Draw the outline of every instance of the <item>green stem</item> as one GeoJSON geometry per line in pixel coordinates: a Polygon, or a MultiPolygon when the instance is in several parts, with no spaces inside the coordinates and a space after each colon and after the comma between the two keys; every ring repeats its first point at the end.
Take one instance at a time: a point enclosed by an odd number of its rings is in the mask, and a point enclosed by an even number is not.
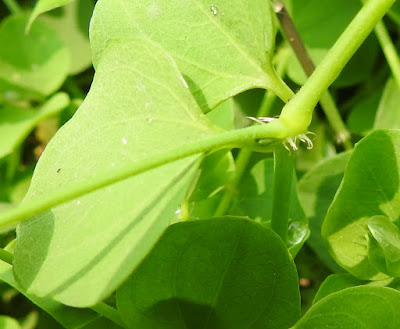
{"type": "MultiPolygon", "coordinates": [[[[219,217],[225,215],[229,208],[232,200],[237,190],[237,187],[241,180],[250,160],[252,154],[252,150],[248,149],[241,149],[236,158],[235,163],[235,172],[233,176],[229,182],[225,185],[224,192],[223,196],[219,204],[215,213],[214,212],[214,217],[219,217]]],[[[262,103],[258,112],[256,116],[261,117],[269,116],[274,102],[276,99],[276,95],[270,91],[266,91],[262,103]]],[[[278,76],[282,76],[286,68],[289,56],[289,51],[288,53],[284,47],[276,56],[279,60],[278,65],[276,70],[278,76]]]]}
{"type": "Polygon", "coordinates": [[[3,0],[4,3],[9,10],[12,14],[17,14],[21,12],[22,12],[22,8],[20,6],[17,2],[16,0],[3,0]]]}
{"type": "Polygon", "coordinates": [[[323,110],[330,125],[334,131],[336,136],[338,144],[343,144],[343,145],[347,151],[353,148],[353,144],[351,142],[350,138],[350,134],[346,126],[343,121],[339,111],[333,98],[330,92],[326,91],[321,97],[319,102],[323,110]]]}
{"type": "Polygon", "coordinates": [[[274,157],[274,168],[273,191],[272,210],[271,223],[271,227],[286,243],[287,237],[287,233],[289,218],[289,213],[291,200],[291,196],[293,177],[295,157],[295,152],[290,152],[282,145],[275,148],[274,157]]]}
{"type": "Polygon", "coordinates": [[[400,88],[400,60],[397,51],[384,24],[381,20],[376,26],[375,33],[381,46],[383,52],[385,56],[394,78],[399,88],[400,88]]]}
{"type": "Polygon", "coordinates": [[[134,162],[110,173],[106,173],[98,176],[97,180],[88,180],[75,185],[67,189],[56,191],[50,195],[44,196],[42,198],[23,204],[19,207],[0,214],[0,228],[15,224],[22,220],[32,217],[50,209],[55,206],[75,199],[81,196],[113,184],[146,171],[180,159],[214,150],[225,148],[243,147],[247,143],[251,143],[258,139],[273,138],[283,138],[287,133],[287,129],[278,119],[267,125],[259,125],[237,130],[233,130],[218,134],[190,144],[181,146],[164,153],[159,154],[140,161],[134,162]]]}
{"type": "Polygon", "coordinates": [[[0,260],[11,265],[13,265],[13,254],[1,248],[0,249],[0,260]]]}
{"type": "Polygon", "coordinates": [[[90,308],[99,314],[115,323],[124,328],[126,326],[125,325],[118,310],[104,303],[100,303],[90,308]]]}
{"type": "Polygon", "coordinates": [[[296,95],[283,109],[280,118],[281,121],[290,128],[291,135],[295,135],[305,133],[312,119],[312,114],[315,107],[321,97],[337,77],[362,43],[393,4],[396,0],[369,0],[362,8],[337,41],[304,85],[296,95]]]}
{"type": "MultiPolygon", "coordinates": [[[[283,0],[275,0],[275,8],[283,33],[290,44],[298,60],[307,76],[310,77],[315,70],[315,66],[300,36],[294,23],[286,9],[283,0]]],[[[337,139],[337,142],[342,143],[347,150],[354,148],[350,140],[350,134],[344,122],[329,90],[328,90],[321,96],[320,103],[330,125],[334,131],[337,139]]]]}

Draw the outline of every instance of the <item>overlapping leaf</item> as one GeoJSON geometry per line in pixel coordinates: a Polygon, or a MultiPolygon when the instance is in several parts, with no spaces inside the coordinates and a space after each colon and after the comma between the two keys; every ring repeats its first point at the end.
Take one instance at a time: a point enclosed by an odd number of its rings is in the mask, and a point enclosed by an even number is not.
{"type": "Polygon", "coordinates": [[[0,94],[11,100],[26,99],[41,99],[57,90],[61,85],[67,75],[69,67],[69,56],[67,48],[58,36],[48,25],[43,22],[36,22],[32,27],[28,35],[25,34],[25,27],[27,22],[28,16],[24,14],[20,15],[10,16],[1,22],[0,29],[0,94]]]}
{"type": "Polygon", "coordinates": [[[390,288],[361,286],[347,289],[334,293],[316,303],[293,328],[294,329],[342,328],[363,329],[396,329],[400,327],[400,316],[398,310],[400,306],[400,292],[390,288]]]}
{"type": "MultiPolygon", "coordinates": [[[[199,157],[194,156],[152,170],[90,194],[75,201],[65,204],[21,224],[17,229],[18,241],[16,246],[14,271],[18,282],[29,293],[50,297],[72,306],[91,306],[111,293],[132,271],[148,252],[164,229],[178,207],[191,181],[199,157]]],[[[174,62],[161,47],[143,39],[130,39],[113,42],[107,49],[98,65],[92,88],[76,115],[60,130],[47,147],[38,164],[26,200],[33,200],[59,189],[65,189],[84,180],[93,179],[116,168],[206,137],[221,131],[205,118],[188,89],[174,62]]]]}
{"type": "Polygon", "coordinates": [[[394,79],[389,79],[385,87],[376,115],[374,126],[375,129],[400,129],[400,115],[398,110],[400,103],[400,98],[399,94],[400,92],[400,88],[397,83],[394,79]]]}
{"type": "Polygon", "coordinates": [[[63,6],[75,0],[38,0],[32,13],[29,19],[28,26],[28,30],[34,21],[39,15],[43,13],[51,10],[55,8],[63,6]]]}
{"type": "Polygon", "coordinates": [[[93,11],[94,5],[92,1],[84,0],[76,0],[64,6],[61,16],[45,15],[40,16],[40,20],[45,22],[56,31],[59,36],[65,43],[69,51],[70,59],[70,63],[69,74],[73,75],[81,72],[88,68],[91,64],[91,52],[88,34],[89,26],[89,22],[93,11]]]}
{"type": "MultiPolygon", "coordinates": [[[[25,296],[42,309],[44,310],[52,316],[67,329],[76,329],[81,328],[85,325],[101,317],[98,314],[91,310],[85,309],[77,309],[69,307],[48,299],[36,297],[25,293],[25,296]]],[[[21,291],[13,276],[12,270],[12,266],[2,261],[0,264],[0,280],[6,283],[17,290],[21,291]]],[[[7,247],[7,250],[11,252],[13,243],[7,247]]],[[[0,323],[0,328],[4,328],[3,327],[0,323]]],[[[105,319],[101,319],[102,322],[105,319]]]]}
{"type": "Polygon", "coordinates": [[[4,315],[0,316],[0,327],[3,329],[19,329],[21,328],[18,322],[14,319],[7,316],[2,316],[4,315]]]}
{"type": "Polygon", "coordinates": [[[369,231],[367,223],[372,216],[382,215],[387,217],[393,222],[397,222],[400,215],[399,179],[400,173],[400,130],[381,130],[373,132],[357,144],[346,169],[342,184],[330,207],[322,227],[322,235],[327,239],[331,253],[337,262],[352,274],[362,279],[377,279],[386,277],[368,260],[368,243],[367,236],[369,231]]]}
{"type": "Polygon", "coordinates": [[[91,23],[90,34],[95,67],[110,40],[126,36],[145,36],[160,44],[172,55],[186,79],[193,94],[203,110],[208,111],[224,100],[242,91],[257,87],[270,89],[287,102],[292,93],[276,74],[271,64],[275,35],[274,21],[269,3],[264,0],[219,0],[215,1],[201,0],[141,0],[137,1],[123,0],[99,0],[96,6],[91,23]]]}
{"type": "Polygon", "coordinates": [[[0,159],[6,155],[11,153],[23,140],[37,124],[37,123],[46,118],[58,113],[69,104],[69,98],[67,94],[63,93],[57,93],[42,106],[38,109],[28,109],[20,107],[10,106],[0,107],[0,159]]]}
{"type": "MultiPolygon", "coordinates": [[[[274,171],[274,162],[272,158],[257,162],[249,172],[246,172],[237,189],[238,193],[234,196],[236,197],[232,206],[228,213],[243,216],[248,216],[254,220],[266,223],[270,222],[272,213],[272,197],[273,192],[272,188],[274,171]]],[[[308,222],[306,217],[300,205],[297,194],[297,180],[294,176],[292,188],[289,217],[288,240],[291,253],[295,256],[309,235],[308,222]]]]}
{"type": "Polygon", "coordinates": [[[369,232],[368,239],[369,237],[368,253],[369,259],[374,266],[382,272],[392,277],[400,277],[400,239],[399,228],[386,217],[384,216],[373,216],[368,221],[367,225],[368,225],[369,232]]]}
{"type": "Polygon", "coordinates": [[[200,221],[179,223],[170,226],[150,254],[137,270],[117,292],[117,305],[128,328],[189,329],[220,329],[265,328],[288,329],[300,316],[300,304],[297,273],[292,260],[282,240],[270,229],[249,220],[226,217],[200,221]]]}
{"type": "Polygon", "coordinates": [[[340,267],[336,263],[329,254],[321,235],[321,228],[329,207],[342,180],[346,166],[352,153],[347,152],[328,159],[320,163],[305,174],[301,179],[298,186],[299,198],[309,222],[311,233],[307,242],[324,263],[333,271],[340,271],[340,267]]]}

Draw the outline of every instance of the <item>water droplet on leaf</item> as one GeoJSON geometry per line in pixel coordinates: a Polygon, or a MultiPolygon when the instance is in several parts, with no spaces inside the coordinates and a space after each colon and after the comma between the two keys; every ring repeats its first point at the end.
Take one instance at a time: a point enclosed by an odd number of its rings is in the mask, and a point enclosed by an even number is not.
{"type": "Polygon", "coordinates": [[[213,15],[217,15],[218,13],[218,11],[215,5],[214,7],[214,4],[211,4],[210,9],[213,15]]]}

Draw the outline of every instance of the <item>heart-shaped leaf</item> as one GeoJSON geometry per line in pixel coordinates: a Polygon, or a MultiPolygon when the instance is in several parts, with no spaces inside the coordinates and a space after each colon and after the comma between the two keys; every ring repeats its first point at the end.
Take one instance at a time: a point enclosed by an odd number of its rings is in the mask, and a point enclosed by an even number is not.
{"type": "MultiPolygon", "coordinates": [[[[68,305],[82,307],[91,306],[107,296],[120,285],[149,251],[169,222],[184,196],[191,182],[199,156],[192,156],[133,177],[70,202],[20,224],[17,230],[18,238],[15,253],[14,271],[17,280],[27,292],[43,297],[51,297],[68,305]]],[[[145,39],[130,39],[113,42],[105,52],[97,67],[95,78],[88,96],[73,118],[59,131],[49,144],[40,159],[33,177],[31,186],[25,201],[33,200],[59,189],[66,189],[76,183],[101,176],[119,167],[209,136],[221,131],[205,118],[192,96],[174,62],[162,48],[145,39]]]]}
{"type": "Polygon", "coordinates": [[[207,0],[136,0],[99,0],[96,6],[91,23],[90,36],[95,67],[110,40],[128,36],[146,36],[163,46],[175,59],[193,94],[203,110],[208,111],[224,100],[245,90],[258,87],[270,89],[285,101],[292,96],[292,92],[275,73],[271,63],[271,58],[274,50],[275,30],[272,12],[269,3],[264,0],[219,0],[214,2],[207,0]]]}
{"type": "Polygon", "coordinates": [[[150,254],[135,272],[117,292],[117,305],[128,328],[187,329],[201,328],[206,329],[278,328],[287,329],[300,317],[300,304],[297,273],[293,261],[281,239],[271,229],[249,220],[228,217],[180,223],[170,226],[150,254]]]}
{"type": "Polygon", "coordinates": [[[400,130],[380,130],[372,133],[359,142],[355,148],[346,169],[343,181],[329,209],[322,227],[322,235],[327,241],[332,255],[339,264],[353,275],[362,279],[381,279],[387,276],[379,272],[368,259],[368,241],[367,237],[369,230],[367,224],[370,218],[377,215],[383,215],[396,222],[400,216],[399,180],[400,174],[400,130]]]}

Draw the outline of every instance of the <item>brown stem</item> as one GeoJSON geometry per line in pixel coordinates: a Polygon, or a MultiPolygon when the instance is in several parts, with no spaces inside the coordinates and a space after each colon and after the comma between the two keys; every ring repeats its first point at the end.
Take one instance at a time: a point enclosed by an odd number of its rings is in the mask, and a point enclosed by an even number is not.
{"type": "MultiPolygon", "coordinates": [[[[286,9],[283,0],[274,0],[274,9],[280,22],[281,28],[285,38],[289,41],[292,48],[304,71],[309,78],[315,70],[315,66],[300,36],[294,23],[286,9]]],[[[334,131],[337,138],[337,142],[343,144],[346,150],[352,149],[353,146],[351,142],[350,135],[337,108],[329,91],[328,91],[320,98],[320,103],[330,125],[334,131]]]]}
{"type": "Polygon", "coordinates": [[[309,76],[315,71],[315,66],[305,47],[305,46],[289,14],[286,9],[284,4],[282,0],[276,0],[274,4],[274,9],[280,22],[283,32],[286,38],[290,43],[293,49],[307,76],[309,76]]]}

